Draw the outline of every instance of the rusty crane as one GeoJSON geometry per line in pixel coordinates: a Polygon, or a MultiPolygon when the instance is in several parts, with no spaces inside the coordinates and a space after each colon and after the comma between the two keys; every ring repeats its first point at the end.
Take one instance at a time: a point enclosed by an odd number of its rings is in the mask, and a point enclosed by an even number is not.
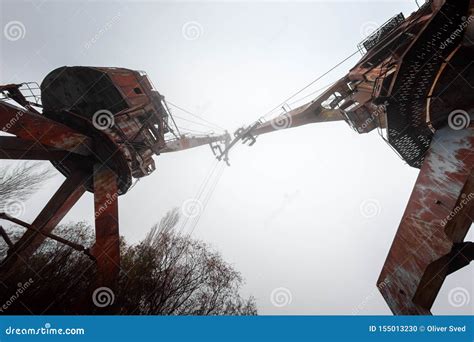
{"type": "MultiPolygon", "coordinates": [[[[132,177],[140,178],[154,171],[153,155],[210,143],[219,159],[226,160],[230,149],[239,141],[254,143],[259,135],[306,124],[333,121],[344,121],[358,133],[367,133],[376,129],[395,151],[411,166],[421,170],[378,281],[378,287],[394,314],[428,314],[445,277],[470,263],[474,253],[473,243],[464,241],[474,214],[473,194],[474,134],[471,117],[474,110],[474,103],[468,95],[474,82],[474,45],[473,2],[468,0],[431,0],[407,18],[400,14],[393,17],[358,46],[364,56],[348,73],[311,102],[293,109],[283,104],[283,113],[272,120],[260,120],[235,132],[233,141],[226,135],[201,137],[176,135],[170,140],[165,139],[165,134],[173,133],[171,118],[164,99],[154,88],[144,73],[114,68],[61,68],[48,75],[41,86],[43,105],[41,113],[20,91],[20,85],[4,85],[0,89],[7,99],[0,102],[0,122],[3,131],[15,135],[0,137],[0,151],[2,159],[30,159],[49,160],[66,176],[66,180],[31,225],[11,217],[2,216],[28,229],[18,242],[10,245],[8,256],[1,264],[0,271],[3,277],[26,261],[47,236],[67,244],[51,232],[86,190],[94,192],[96,241],[91,251],[86,251],[96,260],[100,276],[99,283],[113,287],[119,266],[118,223],[117,197],[130,189],[132,177]]],[[[82,245],[72,247],[82,251],[82,245]]]]}
{"type": "Polygon", "coordinates": [[[393,314],[428,314],[446,277],[470,263],[474,256],[474,243],[464,241],[474,216],[474,184],[473,165],[474,129],[473,124],[474,102],[471,95],[474,83],[474,2],[467,0],[430,0],[407,18],[400,13],[389,20],[358,46],[363,56],[349,72],[312,101],[292,110],[285,102],[281,106],[281,113],[272,120],[260,119],[251,125],[239,129],[234,133],[235,137],[221,156],[227,156],[230,148],[240,141],[253,145],[257,136],[283,129],[314,123],[344,121],[358,133],[367,133],[376,129],[409,166],[421,169],[419,175],[377,283],[379,289],[393,314]]]}
{"type": "Polygon", "coordinates": [[[15,244],[1,227],[2,236],[9,245],[8,253],[0,266],[0,273],[4,282],[15,269],[27,265],[29,259],[46,238],[55,239],[89,255],[96,263],[99,277],[96,286],[115,287],[120,266],[118,206],[118,196],[126,193],[132,185],[132,179],[147,176],[155,170],[153,155],[178,151],[204,145],[210,145],[215,153],[219,153],[230,138],[227,133],[220,135],[201,135],[181,134],[171,115],[164,97],[154,88],[146,73],[121,68],[61,67],[48,74],[41,84],[41,102],[35,95],[31,84],[11,84],[0,86],[0,124],[2,131],[10,134],[0,136],[0,158],[22,160],[49,160],[67,178],[31,224],[2,212],[0,218],[11,221],[27,229],[15,244]],[[55,235],[51,232],[87,190],[94,194],[95,223],[95,243],[90,250],[55,235]]]}

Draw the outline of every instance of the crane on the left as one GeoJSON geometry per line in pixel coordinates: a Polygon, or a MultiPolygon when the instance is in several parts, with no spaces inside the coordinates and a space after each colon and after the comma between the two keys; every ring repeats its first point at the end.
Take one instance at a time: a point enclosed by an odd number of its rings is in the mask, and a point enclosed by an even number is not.
{"type": "Polygon", "coordinates": [[[48,74],[40,86],[30,83],[0,85],[0,128],[5,134],[0,135],[0,158],[19,160],[48,160],[65,176],[65,180],[31,224],[1,212],[0,219],[8,220],[27,229],[21,238],[13,244],[4,229],[0,227],[0,234],[9,246],[8,253],[0,265],[0,278],[7,283],[9,275],[19,267],[27,267],[29,259],[47,238],[54,239],[88,255],[96,263],[98,277],[95,285],[115,288],[120,268],[120,255],[118,197],[126,193],[131,187],[133,178],[137,179],[151,174],[155,169],[153,156],[161,153],[178,151],[208,144],[215,154],[222,153],[230,139],[228,133],[201,135],[182,134],[175,122],[164,97],[155,88],[145,72],[119,68],[91,67],[61,67],[48,74]],[[54,229],[87,190],[94,194],[95,242],[91,249],[73,243],[53,234],[54,229]]]}

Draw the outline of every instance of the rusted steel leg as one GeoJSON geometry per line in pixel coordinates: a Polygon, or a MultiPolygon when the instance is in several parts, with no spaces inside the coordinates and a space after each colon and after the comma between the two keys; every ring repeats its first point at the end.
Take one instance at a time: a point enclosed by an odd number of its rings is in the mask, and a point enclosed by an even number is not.
{"type": "Polygon", "coordinates": [[[91,250],[91,254],[96,258],[98,275],[97,286],[104,286],[114,290],[117,282],[120,268],[120,242],[118,216],[118,196],[117,175],[105,166],[101,166],[97,164],[94,168],[94,193],[95,221],[96,241],[91,250]]]}
{"type": "Polygon", "coordinates": [[[473,176],[474,154],[474,128],[469,128],[457,131],[449,128],[445,128],[436,132],[419,174],[418,178],[378,281],[378,287],[388,305],[394,314],[431,314],[430,310],[446,276],[462,266],[459,262],[460,246],[468,246],[466,252],[471,251],[469,245],[461,245],[471,225],[474,212],[474,187],[473,176]]]}
{"type": "Polygon", "coordinates": [[[20,239],[10,248],[7,256],[2,262],[0,266],[0,276],[4,279],[8,278],[9,272],[14,272],[16,268],[26,265],[31,256],[45,240],[46,236],[38,233],[37,231],[41,231],[45,233],[50,233],[57,225],[79,199],[86,190],[83,185],[89,177],[90,173],[84,170],[77,169],[69,178],[68,177],[56,192],[31,225],[35,229],[26,231],[20,239]]]}

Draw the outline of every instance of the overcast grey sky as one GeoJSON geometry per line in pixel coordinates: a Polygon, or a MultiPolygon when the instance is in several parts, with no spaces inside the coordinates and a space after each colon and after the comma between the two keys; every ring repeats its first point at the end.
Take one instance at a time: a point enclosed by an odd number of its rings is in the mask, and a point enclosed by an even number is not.
{"type": "MultiPolygon", "coordinates": [[[[414,1],[212,2],[174,2],[130,1],[123,2],[49,1],[3,1],[1,7],[2,30],[6,23],[17,20],[24,25],[23,38],[13,41],[1,37],[1,83],[41,81],[48,72],[63,65],[115,66],[147,71],[158,90],[170,101],[194,112],[232,131],[244,124],[249,124],[354,51],[366,34],[400,11],[408,15],[417,8],[414,1]]],[[[375,132],[359,136],[343,122],[311,125],[261,136],[253,147],[241,146],[231,152],[231,167],[226,167],[197,224],[191,219],[182,230],[209,243],[239,270],[246,280],[244,295],[255,295],[260,314],[391,314],[376,287],[376,282],[419,171],[405,164],[375,132]],[[271,302],[272,293],[283,293],[284,307],[271,302]],[[375,208],[374,215],[363,212],[375,208]]],[[[144,178],[128,193],[120,198],[120,231],[130,241],[135,242],[143,238],[152,224],[159,220],[168,210],[194,198],[214,162],[210,149],[205,146],[197,149],[155,157],[157,169],[151,176],[144,178]]],[[[447,279],[433,308],[435,314],[472,314],[472,302],[459,308],[449,304],[448,295],[453,288],[463,287],[473,294],[472,264],[447,279]]],[[[32,220],[63,180],[58,175],[46,188],[25,205],[24,220],[32,220]]],[[[88,192],[63,221],[93,220],[93,197],[88,192]]],[[[356,63],[358,56],[313,86],[309,92],[334,81],[356,63]]],[[[183,127],[201,131],[206,128],[178,120],[183,127]]],[[[173,111],[177,115],[193,119],[178,111],[173,111]]]]}

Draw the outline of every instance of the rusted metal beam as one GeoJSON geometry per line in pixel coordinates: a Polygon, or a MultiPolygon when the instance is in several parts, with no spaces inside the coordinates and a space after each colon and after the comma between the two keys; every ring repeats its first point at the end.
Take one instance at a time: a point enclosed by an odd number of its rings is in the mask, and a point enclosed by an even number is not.
{"type": "Polygon", "coordinates": [[[58,160],[60,161],[66,158],[70,152],[41,145],[41,144],[33,140],[27,140],[15,137],[0,136],[0,159],[30,160],[58,160]]]}
{"type": "Polygon", "coordinates": [[[458,255],[464,251],[460,246],[465,246],[467,253],[472,247],[463,243],[474,216],[474,179],[473,175],[474,157],[474,128],[456,130],[446,127],[436,132],[423,164],[406,209],[378,281],[378,287],[393,313],[398,315],[431,314],[430,310],[446,276],[469,262],[460,265],[458,255]]]}
{"type": "Polygon", "coordinates": [[[116,288],[120,266],[120,243],[118,213],[118,196],[117,175],[111,170],[107,166],[96,164],[94,168],[94,198],[96,239],[95,243],[91,249],[91,253],[96,259],[98,274],[97,286],[104,286],[108,287],[112,290],[116,288]]]}
{"type": "Polygon", "coordinates": [[[0,102],[0,129],[5,132],[13,134],[22,139],[37,141],[44,145],[83,155],[90,155],[91,138],[77,132],[69,127],[28,110],[20,108],[5,102],[0,102]]]}
{"type": "Polygon", "coordinates": [[[46,236],[38,233],[37,230],[47,234],[52,231],[84,193],[86,189],[84,185],[91,173],[82,169],[76,169],[71,176],[66,179],[47,204],[36,218],[31,225],[35,229],[26,231],[20,239],[10,248],[7,256],[2,262],[0,266],[0,276],[3,278],[8,278],[9,273],[13,271],[18,267],[24,266],[28,261],[31,256],[45,240],[46,236]]]}
{"type": "Polygon", "coordinates": [[[6,232],[2,226],[0,226],[0,235],[4,240],[8,246],[9,247],[13,246],[13,243],[6,232]]]}
{"type": "MultiPolygon", "coordinates": [[[[90,254],[89,249],[79,244],[73,242],[51,233],[44,232],[35,228],[30,224],[19,219],[12,217],[5,213],[0,213],[0,219],[4,219],[28,229],[32,230],[39,234],[68,246],[75,250],[83,253],[88,256],[92,259],[94,259],[90,254]]],[[[5,236],[8,238],[8,236],[2,227],[0,225],[0,233],[6,241],[5,236]]],[[[10,243],[9,245],[10,247],[14,244],[10,243]]],[[[8,240],[7,243],[8,245],[8,240]]]]}

